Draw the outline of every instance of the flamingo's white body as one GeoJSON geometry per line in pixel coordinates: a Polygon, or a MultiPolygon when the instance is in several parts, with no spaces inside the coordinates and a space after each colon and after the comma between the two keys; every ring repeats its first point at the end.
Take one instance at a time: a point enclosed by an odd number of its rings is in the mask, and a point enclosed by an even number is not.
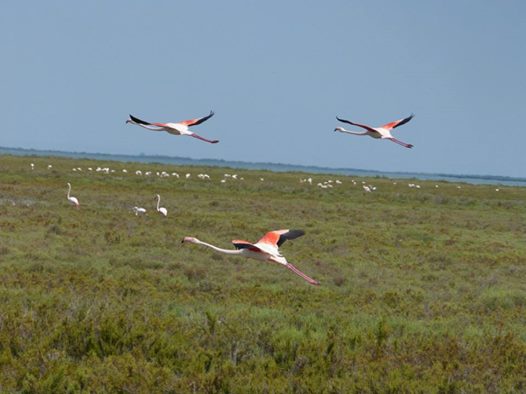
{"type": "Polygon", "coordinates": [[[319,286],[319,282],[311,278],[287,261],[285,257],[280,254],[279,247],[287,240],[296,238],[305,234],[302,230],[277,230],[266,233],[256,244],[241,240],[233,240],[232,242],[236,249],[235,250],[227,249],[223,249],[207,243],[203,242],[196,238],[192,237],[185,237],[182,242],[186,242],[203,245],[216,251],[221,253],[233,255],[238,255],[263,261],[277,263],[287,268],[305,280],[310,284],[319,286]]]}
{"type": "Polygon", "coordinates": [[[182,135],[189,136],[211,143],[218,143],[218,140],[210,140],[198,135],[195,133],[189,130],[189,127],[198,125],[202,123],[207,120],[215,114],[212,110],[209,115],[199,118],[187,120],[175,123],[150,123],[142,120],[131,115],[129,115],[129,119],[125,123],[131,123],[152,131],[164,131],[170,134],[175,135],[182,135]]]}
{"type": "Polygon", "coordinates": [[[69,202],[77,208],[79,208],[79,201],[76,197],[72,196],[70,196],[71,189],[71,185],[69,182],[67,183],[68,187],[67,198],[69,202]]]}
{"type": "Polygon", "coordinates": [[[167,213],[167,209],[164,207],[159,207],[160,201],[160,195],[158,194],[156,195],[157,201],[157,206],[156,208],[159,213],[166,217],[168,212],[167,213]]]}
{"type": "Polygon", "coordinates": [[[132,209],[136,216],[146,214],[146,209],[142,207],[140,207],[134,206],[132,209]]]}
{"type": "Polygon", "coordinates": [[[336,127],[333,131],[338,131],[344,133],[355,135],[364,136],[369,136],[373,138],[380,139],[386,139],[408,148],[412,148],[414,146],[412,144],[408,144],[397,139],[392,136],[391,130],[395,128],[405,124],[411,120],[415,116],[413,115],[409,116],[409,117],[392,122],[386,124],[382,126],[374,128],[367,125],[356,123],[337,117],[336,118],[341,122],[347,123],[356,126],[360,127],[366,130],[365,132],[355,132],[347,130],[342,127],[336,127]]]}

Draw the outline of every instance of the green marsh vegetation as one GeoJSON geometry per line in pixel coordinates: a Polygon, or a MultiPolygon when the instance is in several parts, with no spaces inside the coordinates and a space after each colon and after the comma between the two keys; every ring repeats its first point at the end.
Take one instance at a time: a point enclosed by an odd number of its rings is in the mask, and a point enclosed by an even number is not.
{"type": "Polygon", "coordinates": [[[1,156],[0,177],[0,392],[295,392],[299,393],[394,392],[526,392],[526,189],[476,185],[418,181],[420,189],[406,187],[412,181],[321,175],[312,175],[313,185],[299,182],[303,174],[53,158],[1,156]],[[314,288],[279,266],[217,254],[194,245],[180,244],[186,234],[228,249],[233,238],[255,241],[267,231],[282,228],[304,229],[307,235],[282,245],[282,253],[299,268],[322,283],[314,288]],[[67,181],[82,206],[77,210],[66,202],[67,181]],[[167,219],[154,212],[157,192],[168,211],[167,219]],[[319,189],[315,184],[330,179],[343,181],[329,189],[319,189]],[[136,205],[147,208],[147,216],[135,216],[130,209],[136,205]],[[220,181],[225,173],[238,173],[244,180],[220,181]],[[182,178],[155,176],[162,170],[179,173],[182,178]],[[363,192],[361,181],[378,187],[374,193],[363,192]],[[95,167],[110,167],[115,173],[95,173],[95,167]],[[151,176],[135,175],[138,169],[153,171],[151,176]],[[197,179],[197,173],[209,173],[211,180],[197,179]]]}

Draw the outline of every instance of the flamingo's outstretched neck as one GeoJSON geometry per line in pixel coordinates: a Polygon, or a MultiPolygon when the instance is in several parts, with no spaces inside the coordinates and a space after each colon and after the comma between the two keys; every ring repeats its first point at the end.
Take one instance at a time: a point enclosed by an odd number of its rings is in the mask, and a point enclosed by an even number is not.
{"type": "Polygon", "coordinates": [[[355,135],[363,136],[367,134],[367,132],[354,132],[346,129],[342,127],[337,127],[333,130],[336,131],[338,131],[344,133],[355,135]]]}
{"type": "Polygon", "coordinates": [[[234,255],[238,255],[243,253],[243,250],[238,250],[226,249],[220,248],[211,244],[201,241],[199,239],[191,237],[185,237],[182,242],[184,243],[189,242],[187,243],[192,243],[202,245],[214,250],[220,253],[234,255]]]}
{"type": "Polygon", "coordinates": [[[308,276],[301,271],[292,264],[290,263],[288,263],[284,266],[296,274],[301,277],[309,283],[309,284],[314,285],[319,285],[319,282],[308,276]]]}
{"type": "Polygon", "coordinates": [[[157,195],[157,211],[159,211],[160,200],[160,196],[158,193],[157,195]]]}
{"type": "Polygon", "coordinates": [[[69,182],[67,183],[68,187],[67,198],[69,199],[70,197],[71,185],[69,182]]]}

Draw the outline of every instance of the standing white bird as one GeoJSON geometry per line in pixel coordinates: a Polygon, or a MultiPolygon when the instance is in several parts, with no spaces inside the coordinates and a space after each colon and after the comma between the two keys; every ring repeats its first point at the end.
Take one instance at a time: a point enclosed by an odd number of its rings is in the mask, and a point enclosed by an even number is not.
{"type": "Polygon", "coordinates": [[[391,122],[379,127],[374,128],[363,124],[355,123],[338,117],[336,117],[339,121],[363,128],[367,131],[363,132],[355,132],[347,130],[342,127],[336,127],[333,131],[338,131],[344,133],[363,136],[367,135],[374,138],[381,139],[387,139],[398,144],[403,146],[407,148],[411,148],[414,146],[412,144],[408,144],[397,139],[392,136],[391,130],[407,123],[414,117],[413,113],[412,115],[406,118],[391,122]]]}
{"type": "Polygon", "coordinates": [[[76,197],[72,196],[70,196],[71,189],[71,185],[69,182],[67,183],[68,187],[67,198],[69,202],[77,208],[79,208],[80,205],[78,200],[76,197]]]}
{"type": "Polygon", "coordinates": [[[152,131],[165,131],[173,135],[184,135],[189,136],[211,143],[218,143],[218,140],[210,140],[200,136],[193,132],[189,130],[189,127],[198,125],[202,123],[207,120],[214,115],[214,111],[210,111],[210,114],[204,117],[194,119],[186,120],[180,122],[174,123],[151,123],[147,122],[135,117],[130,114],[128,119],[126,123],[134,124],[152,131]]]}
{"type": "Polygon", "coordinates": [[[156,208],[159,213],[166,217],[168,212],[167,213],[167,209],[164,207],[159,207],[160,201],[160,195],[158,194],[156,195],[157,199],[157,206],[156,208]]]}
{"type": "Polygon", "coordinates": [[[305,234],[303,230],[290,230],[278,230],[269,232],[262,237],[256,244],[241,240],[233,240],[232,242],[236,249],[235,250],[223,249],[207,243],[203,242],[196,238],[192,237],[185,237],[182,242],[186,242],[190,243],[203,245],[216,251],[221,253],[233,255],[239,255],[259,260],[277,263],[282,265],[304,279],[310,284],[319,286],[319,282],[308,276],[286,260],[286,258],[279,253],[279,247],[287,240],[291,240],[299,237],[305,234]]]}

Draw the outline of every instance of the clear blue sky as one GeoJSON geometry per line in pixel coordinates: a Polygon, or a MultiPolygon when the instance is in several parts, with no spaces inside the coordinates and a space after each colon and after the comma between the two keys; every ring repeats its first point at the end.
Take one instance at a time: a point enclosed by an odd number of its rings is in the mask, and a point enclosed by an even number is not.
{"type": "Polygon", "coordinates": [[[7,1],[2,4],[0,23],[2,67],[0,77],[1,146],[126,154],[147,154],[384,170],[526,176],[526,132],[523,121],[526,116],[526,2],[522,1],[256,1],[46,1],[7,1]],[[416,145],[411,151],[390,142],[333,133],[337,115],[372,125],[378,125],[416,113],[412,122],[395,130],[398,138],[416,145]],[[213,145],[190,138],[150,132],[125,123],[128,112],[149,121],[175,121],[206,115],[212,108],[217,114],[194,130],[221,143],[213,145]]]}

